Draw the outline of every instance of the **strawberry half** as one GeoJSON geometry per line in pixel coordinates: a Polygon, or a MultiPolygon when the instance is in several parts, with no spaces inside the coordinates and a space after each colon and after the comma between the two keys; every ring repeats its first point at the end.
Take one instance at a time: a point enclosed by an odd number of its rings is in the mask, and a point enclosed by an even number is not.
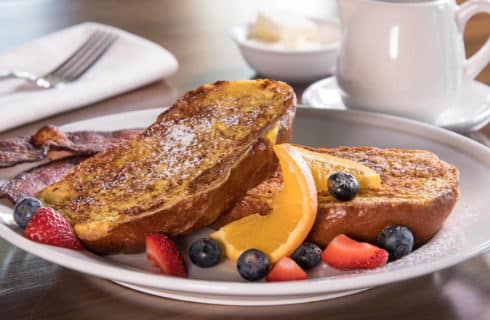
{"type": "Polygon", "coordinates": [[[307,279],[307,275],[305,272],[295,261],[288,257],[283,257],[274,265],[272,269],[268,274],[266,278],[267,281],[286,281],[303,280],[307,279]]]}
{"type": "Polygon", "coordinates": [[[83,247],[70,224],[63,216],[56,212],[51,208],[40,208],[35,213],[31,220],[24,231],[24,237],[25,237],[36,242],[76,250],[83,250],[83,247]]]}
{"type": "Polygon", "coordinates": [[[150,234],[146,236],[146,251],[148,260],[165,274],[178,277],[187,277],[187,271],[185,262],[176,245],[166,236],[162,234],[150,234]]]}
{"type": "Polygon", "coordinates": [[[373,269],[385,265],[388,259],[388,252],[385,250],[368,243],[356,241],[343,234],[336,236],[322,253],[322,260],[329,265],[335,268],[347,270],[358,269],[373,269]]]}

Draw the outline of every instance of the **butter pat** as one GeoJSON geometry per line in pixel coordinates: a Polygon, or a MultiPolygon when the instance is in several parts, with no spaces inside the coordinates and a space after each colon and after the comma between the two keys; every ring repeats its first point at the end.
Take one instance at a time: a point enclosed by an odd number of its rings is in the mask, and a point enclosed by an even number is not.
{"type": "Polygon", "coordinates": [[[265,43],[278,45],[291,49],[300,49],[312,47],[338,40],[338,35],[335,29],[325,26],[318,25],[314,22],[303,17],[285,12],[278,12],[270,13],[260,12],[254,24],[249,27],[248,38],[265,43]]]}
{"type": "Polygon", "coordinates": [[[339,30],[330,25],[319,25],[317,31],[312,37],[311,40],[317,42],[321,44],[328,44],[332,43],[337,42],[340,40],[340,34],[339,30]]]}

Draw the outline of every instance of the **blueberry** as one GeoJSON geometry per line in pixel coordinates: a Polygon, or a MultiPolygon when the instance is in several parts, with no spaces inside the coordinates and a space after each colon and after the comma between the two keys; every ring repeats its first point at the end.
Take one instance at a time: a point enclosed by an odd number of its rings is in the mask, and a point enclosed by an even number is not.
{"type": "Polygon", "coordinates": [[[19,226],[23,229],[25,229],[27,225],[30,221],[37,210],[42,207],[41,202],[35,198],[29,197],[25,197],[27,198],[23,198],[17,202],[13,210],[13,215],[14,219],[19,226]]]}
{"type": "Polygon", "coordinates": [[[270,264],[269,259],[264,253],[256,249],[248,249],[241,254],[237,262],[237,269],[240,275],[246,280],[251,281],[255,281],[259,280],[263,278],[267,275],[269,268],[270,264]]]}
{"type": "Polygon", "coordinates": [[[315,243],[305,242],[299,247],[295,250],[291,257],[299,266],[305,270],[310,269],[314,267],[319,263],[321,259],[321,255],[322,251],[315,243]]]}
{"type": "Polygon", "coordinates": [[[221,252],[220,248],[218,244],[215,240],[204,238],[194,241],[189,250],[189,256],[192,263],[202,268],[206,268],[211,267],[216,265],[220,262],[221,258],[221,252]]]}
{"type": "Polygon", "coordinates": [[[410,253],[413,249],[414,242],[414,238],[412,232],[408,228],[404,226],[395,225],[385,227],[379,235],[377,239],[377,245],[382,248],[388,251],[390,261],[396,260],[410,253]]]}
{"type": "Polygon", "coordinates": [[[330,194],[336,199],[342,201],[348,201],[353,199],[358,194],[359,190],[359,184],[356,178],[352,175],[348,173],[340,172],[335,172],[329,176],[328,181],[328,190],[330,194]]]}

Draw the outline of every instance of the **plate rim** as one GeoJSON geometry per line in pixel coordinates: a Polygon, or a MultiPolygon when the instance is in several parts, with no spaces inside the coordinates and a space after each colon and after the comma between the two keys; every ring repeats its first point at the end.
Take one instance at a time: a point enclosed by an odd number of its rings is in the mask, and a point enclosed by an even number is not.
{"type": "MultiPolygon", "coordinates": [[[[355,282],[349,277],[332,279],[326,278],[318,278],[300,282],[278,283],[266,283],[259,285],[255,283],[249,283],[176,278],[163,275],[125,269],[108,263],[103,265],[97,260],[104,259],[86,251],[82,254],[71,250],[38,244],[22,237],[4,223],[0,223],[0,236],[15,246],[41,258],[71,269],[98,277],[138,285],[184,292],[211,294],[267,296],[272,295],[280,296],[327,293],[373,287],[413,278],[440,270],[459,263],[483,252],[490,247],[490,238],[477,245],[463,252],[439,259],[432,263],[428,263],[413,267],[408,273],[406,268],[385,273],[358,275],[355,282]],[[97,258],[88,260],[85,254],[90,254],[97,258]],[[67,250],[72,259],[67,259],[67,250]]],[[[391,129],[427,138],[466,153],[479,162],[490,168],[490,149],[470,139],[453,132],[427,124],[412,120],[389,115],[361,111],[345,110],[331,110],[307,108],[298,108],[298,113],[307,116],[314,116],[320,113],[334,114],[334,116],[358,123],[375,124],[380,128],[391,129]]],[[[113,114],[75,122],[62,126],[62,128],[83,125],[95,120],[106,121],[114,117],[120,117],[146,113],[156,115],[166,109],[156,108],[113,114]]]]}
{"type": "Polygon", "coordinates": [[[200,296],[192,295],[186,295],[185,293],[179,292],[165,291],[161,289],[136,285],[117,281],[112,281],[120,286],[155,296],[184,301],[220,305],[243,306],[276,306],[307,303],[333,299],[364,292],[373,288],[366,288],[353,290],[334,292],[321,293],[316,295],[295,295],[281,296],[278,300],[278,296],[267,296],[264,298],[275,299],[273,300],[263,300],[264,296],[247,296],[249,299],[243,301],[244,295],[238,295],[233,297],[220,295],[198,294],[200,296]]]}

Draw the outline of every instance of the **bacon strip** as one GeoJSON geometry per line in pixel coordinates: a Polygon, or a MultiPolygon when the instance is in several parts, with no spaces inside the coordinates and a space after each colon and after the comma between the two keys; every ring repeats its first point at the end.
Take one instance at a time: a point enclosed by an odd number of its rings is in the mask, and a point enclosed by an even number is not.
{"type": "Polygon", "coordinates": [[[63,133],[57,126],[46,126],[30,137],[22,137],[0,140],[0,168],[5,168],[14,166],[21,163],[31,162],[35,162],[47,159],[52,160],[73,156],[88,156],[98,153],[123,140],[131,139],[140,133],[142,129],[129,129],[109,132],[97,131],[83,131],[63,133]]]}
{"type": "Polygon", "coordinates": [[[129,129],[111,132],[93,131],[82,131],[65,133],[55,126],[47,126],[40,129],[37,133],[30,137],[22,137],[0,140],[0,168],[6,168],[25,163],[32,163],[37,166],[27,171],[20,173],[0,186],[0,198],[6,198],[15,204],[20,199],[27,196],[33,196],[46,187],[58,181],[71,169],[87,158],[112,146],[124,140],[131,139],[140,133],[142,129],[129,129]],[[38,162],[44,162],[41,166],[38,162]]]}
{"type": "Polygon", "coordinates": [[[5,183],[0,188],[0,198],[6,198],[14,204],[23,197],[29,196],[33,196],[46,187],[58,181],[71,169],[87,158],[88,157],[71,157],[48,163],[19,174],[5,183]]]}

